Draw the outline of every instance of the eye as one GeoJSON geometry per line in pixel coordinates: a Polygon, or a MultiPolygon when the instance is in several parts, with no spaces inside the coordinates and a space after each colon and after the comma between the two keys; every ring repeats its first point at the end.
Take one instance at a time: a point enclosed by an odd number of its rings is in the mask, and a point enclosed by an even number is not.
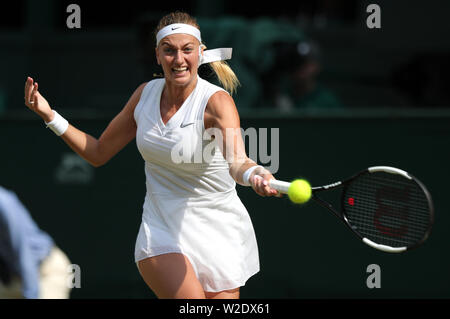
{"type": "Polygon", "coordinates": [[[183,50],[188,53],[189,53],[193,51],[193,47],[187,47],[183,50]]]}
{"type": "Polygon", "coordinates": [[[168,54],[170,54],[174,52],[175,51],[171,48],[169,47],[165,47],[167,48],[164,48],[164,52],[168,54]]]}

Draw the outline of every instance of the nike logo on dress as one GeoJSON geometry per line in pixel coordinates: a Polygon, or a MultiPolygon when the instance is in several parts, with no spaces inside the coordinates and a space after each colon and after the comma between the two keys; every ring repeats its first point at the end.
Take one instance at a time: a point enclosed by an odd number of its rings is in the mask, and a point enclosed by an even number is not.
{"type": "Polygon", "coordinates": [[[183,128],[187,126],[195,124],[193,121],[192,123],[188,123],[184,124],[182,123],[180,126],[180,128],[183,128]]]}

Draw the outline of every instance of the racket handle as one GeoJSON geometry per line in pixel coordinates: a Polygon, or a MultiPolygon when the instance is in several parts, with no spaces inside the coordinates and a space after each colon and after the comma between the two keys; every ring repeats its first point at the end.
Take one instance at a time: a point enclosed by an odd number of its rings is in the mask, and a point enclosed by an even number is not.
{"type": "Polygon", "coordinates": [[[287,194],[288,192],[288,190],[291,184],[292,183],[288,182],[277,180],[272,180],[268,183],[270,187],[275,189],[281,193],[287,194]]]}
{"type": "MultiPolygon", "coordinates": [[[[291,184],[292,183],[278,180],[270,180],[269,185],[271,188],[275,189],[281,193],[287,194],[288,192],[289,187],[291,184]]],[[[254,176],[257,178],[263,179],[261,176],[257,175],[254,176]]]]}

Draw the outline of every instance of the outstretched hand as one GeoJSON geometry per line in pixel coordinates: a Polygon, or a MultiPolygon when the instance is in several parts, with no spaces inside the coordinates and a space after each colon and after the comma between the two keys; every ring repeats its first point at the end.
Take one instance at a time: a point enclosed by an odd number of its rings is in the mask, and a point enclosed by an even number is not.
{"type": "Polygon", "coordinates": [[[32,78],[28,77],[25,84],[25,93],[24,97],[26,106],[40,116],[47,123],[53,120],[54,115],[52,110],[49,104],[45,98],[39,93],[38,88],[38,83],[34,82],[32,78]]]}

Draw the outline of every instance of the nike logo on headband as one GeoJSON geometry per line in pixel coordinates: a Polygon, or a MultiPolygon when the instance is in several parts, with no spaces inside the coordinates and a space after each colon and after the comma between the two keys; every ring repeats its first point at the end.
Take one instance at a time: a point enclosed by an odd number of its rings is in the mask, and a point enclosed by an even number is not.
{"type": "Polygon", "coordinates": [[[161,40],[165,37],[171,34],[176,33],[182,33],[189,34],[193,36],[198,39],[198,40],[201,44],[201,37],[200,30],[197,28],[191,25],[187,24],[178,23],[176,24],[172,24],[162,28],[163,29],[159,30],[156,36],[156,40],[157,46],[161,40]]]}

